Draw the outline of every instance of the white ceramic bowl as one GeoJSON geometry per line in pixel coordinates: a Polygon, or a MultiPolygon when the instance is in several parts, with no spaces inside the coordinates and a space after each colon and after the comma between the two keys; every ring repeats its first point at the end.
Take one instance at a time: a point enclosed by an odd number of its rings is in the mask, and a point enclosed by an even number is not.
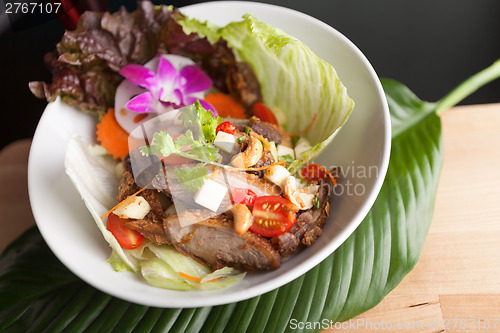
{"type": "Polygon", "coordinates": [[[348,122],[319,161],[325,165],[341,165],[347,173],[346,178],[337,190],[345,192],[333,201],[332,209],[323,234],[315,244],[285,262],[279,270],[248,274],[242,282],[223,290],[179,292],[152,287],[131,273],[116,273],[106,261],[111,252],[76,190],[65,173],[63,164],[66,144],[71,135],[75,133],[92,137],[95,130],[94,118],[59,102],[48,104],[35,133],[29,159],[29,194],[33,212],[40,232],[51,249],[64,265],[86,282],[98,289],[117,297],[140,304],[159,307],[195,307],[216,305],[244,300],[264,293],[284,285],[316,266],[343,243],[363,219],[371,207],[381,187],[388,164],[390,148],[390,118],[384,94],[376,74],[369,62],[355,45],[333,28],[318,20],[299,12],[281,7],[250,2],[214,2],[188,6],[181,9],[185,14],[220,25],[239,20],[246,13],[251,13],[259,19],[279,28],[303,41],[319,56],[334,66],[356,104],[348,122]]]}

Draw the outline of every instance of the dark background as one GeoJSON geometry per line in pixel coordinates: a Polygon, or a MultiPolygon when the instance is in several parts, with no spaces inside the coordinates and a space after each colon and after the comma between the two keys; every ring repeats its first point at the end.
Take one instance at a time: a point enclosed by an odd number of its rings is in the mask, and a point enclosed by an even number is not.
{"type": "MultiPolygon", "coordinates": [[[[305,13],[325,22],[338,30],[356,44],[369,60],[380,77],[389,77],[404,83],[423,100],[436,101],[471,75],[488,66],[500,57],[500,1],[496,0],[404,0],[273,0],[264,2],[291,8],[305,13]]],[[[50,73],[43,66],[43,54],[53,50],[65,31],[59,19],[53,15],[30,14],[6,17],[4,3],[0,2],[0,103],[3,127],[0,131],[0,148],[17,139],[32,137],[46,102],[33,97],[28,88],[28,82],[34,80],[51,81],[50,73]]],[[[500,102],[500,82],[498,80],[481,89],[460,104],[472,104],[500,102]]],[[[136,6],[134,1],[109,1],[87,0],[76,4],[98,9],[105,8],[115,12],[123,2],[132,11],[136,6]]],[[[170,5],[181,6],[205,1],[169,1],[170,5]]],[[[158,4],[163,2],[153,1],[158,4]]]]}

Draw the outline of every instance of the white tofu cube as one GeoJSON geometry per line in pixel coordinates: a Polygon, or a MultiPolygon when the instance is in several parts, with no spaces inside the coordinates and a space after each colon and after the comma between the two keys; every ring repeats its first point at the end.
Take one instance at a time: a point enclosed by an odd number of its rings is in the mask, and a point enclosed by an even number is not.
{"type": "Polygon", "coordinates": [[[201,188],[197,192],[194,197],[194,201],[198,204],[202,206],[215,212],[217,211],[222,201],[228,190],[226,187],[210,179],[206,179],[201,188]]]}
{"type": "Polygon", "coordinates": [[[268,168],[267,168],[265,173],[264,178],[281,187],[283,187],[285,183],[287,178],[291,175],[289,171],[284,167],[280,165],[274,165],[268,168]]]}
{"type": "Polygon", "coordinates": [[[293,159],[295,159],[295,153],[294,149],[280,144],[277,147],[277,155],[280,156],[284,156],[288,155],[293,159]]]}
{"type": "Polygon", "coordinates": [[[151,208],[148,202],[141,196],[134,195],[136,196],[131,196],[124,200],[113,212],[113,213],[121,218],[130,219],[142,219],[150,212],[151,208]]]}
{"type": "Polygon", "coordinates": [[[295,158],[300,159],[302,158],[302,153],[310,149],[311,147],[310,143],[309,142],[306,138],[302,137],[297,141],[297,142],[294,149],[295,153],[295,158]]]}
{"type": "Polygon", "coordinates": [[[219,131],[216,136],[215,140],[214,141],[214,145],[226,152],[231,153],[235,152],[237,146],[236,138],[231,134],[221,131],[219,131]]]}

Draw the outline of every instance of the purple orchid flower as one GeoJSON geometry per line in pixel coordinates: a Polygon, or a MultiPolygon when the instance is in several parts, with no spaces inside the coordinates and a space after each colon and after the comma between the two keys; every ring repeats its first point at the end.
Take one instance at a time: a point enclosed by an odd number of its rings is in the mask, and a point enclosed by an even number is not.
{"type": "Polygon", "coordinates": [[[181,68],[180,71],[172,65],[172,63],[160,55],[156,72],[144,66],[135,64],[126,66],[120,69],[119,73],[132,83],[148,90],[134,97],[125,105],[128,109],[137,113],[149,113],[166,111],[170,109],[177,109],[194,103],[198,100],[205,109],[211,110],[214,115],[217,115],[214,107],[203,99],[203,92],[209,89],[212,85],[212,81],[200,68],[195,65],[188,65],[181,68]]]}

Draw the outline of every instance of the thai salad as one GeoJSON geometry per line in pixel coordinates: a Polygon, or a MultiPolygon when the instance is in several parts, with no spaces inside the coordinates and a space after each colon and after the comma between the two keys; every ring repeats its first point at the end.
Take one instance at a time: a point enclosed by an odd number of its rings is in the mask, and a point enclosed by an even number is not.
{"type": "Polygon", "coordinates": [[[54,75],[52,83],[30,82],[33,94],[50,102],[70,104],[97,118],[95,138],[73,137],[68,143],[65,161],[66,172],[79,192],[96,223],[112,250],[109,262],[116,271],[131,271],[143,277],[146,282],[157,287],[178,290],[223,288],[241,280],[248,271],[274,270],[296,253],[314,244],[320,236],[330,210],[332,191],[340,174],[340,170],[313,163],[314,159],[326,148],[347,120],[354,104],[332,66],[320,59],[300,41],[248,14],[239,21],[220,27],[185,16],[176,8],[139,1],[137,10],[129,14],[124,8],[115,13],[85,12],[74,31],[66,31],[55,52],[46,55],[45,62],[54,75]]]}

